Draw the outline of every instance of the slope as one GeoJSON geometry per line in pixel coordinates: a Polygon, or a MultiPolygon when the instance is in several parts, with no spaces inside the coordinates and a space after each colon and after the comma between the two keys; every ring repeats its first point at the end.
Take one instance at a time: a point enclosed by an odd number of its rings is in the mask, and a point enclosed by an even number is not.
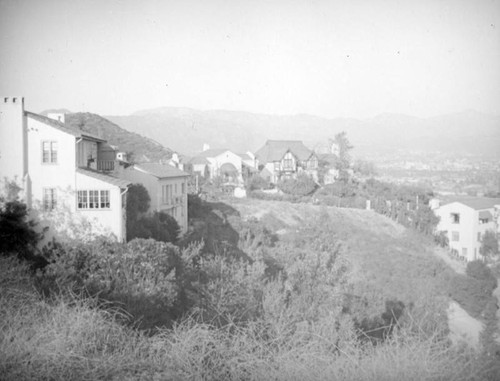
{"type": "Polygon", "coordinates": [[[74,113],[65,115],[65,123],[74,128],[96,135],[108,141],[109,144],[118,146],[120,151],[128,152],[133,154],[132,160],[141,161],[149,161],[156,162],[160,160],[165,160],[170,158],[172,154],[172,150],[164,146],[150,138],[144,137],[139,134],[127,131],[116,124],[96,114],[88,113],[74,113]]]}

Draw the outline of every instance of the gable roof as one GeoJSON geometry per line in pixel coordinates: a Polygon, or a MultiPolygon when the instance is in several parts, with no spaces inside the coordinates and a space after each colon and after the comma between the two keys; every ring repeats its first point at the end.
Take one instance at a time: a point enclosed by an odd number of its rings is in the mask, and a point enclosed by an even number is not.
{"type": "Polygon", "coordinates": [[[196,156],[196,157],[205,158],[211,158],[216,157],[228,151],[231,151],[228,149],[209,149],[204,151],[203,151],[197,155],[196,156]]]}
{"type": "Polygon", "coordinates": [[[177,168],[167,164],[151,163],[140,163],[132,166],[137,170],[147,173],[158,178],[186,177],[190,176],[186,172],[182,171],[177,168]]]}
{"type": "Polygon", "coordinates": [[[255,154],[260,163],[267,163],[281,160],[285,154],[289,151],[296,156],[298,160],[304,161],[309,159],[313,153],[313,151],[309,149],[304,145],[302,141],[288,140],[268,140],[262,148],[258,150],[255,154]]]}
{"type": "Polygon", "coordinates": [[[95,135],[79,130],[72,128],[67,127],[65,124],[58,121],[45,116],[34,113],[28,111],[24,111],[26,116],[57,129],[65,133],[81,138],[85,138],[99,142],[105,142],[107,141],[95,135]]]}
{"type": "Polygon", "coordinates": [[[451,204],[449,203],[457,202],[467,206],[473,209],[478,210],[492,209],[496,205],[500,205],[500,198],[472,198],[474,197],[467,198],[456,198],[452,199],[444,205],[451,204]]]}
{"type": "Polygon", "coordinates": [[[128,187],[131,183],[130,181],[122,179],[100,172],[87,168],[83,168],[79,167],[75,171],[83,175],[88,176],[119,187],[124,188],[128,187]]]}

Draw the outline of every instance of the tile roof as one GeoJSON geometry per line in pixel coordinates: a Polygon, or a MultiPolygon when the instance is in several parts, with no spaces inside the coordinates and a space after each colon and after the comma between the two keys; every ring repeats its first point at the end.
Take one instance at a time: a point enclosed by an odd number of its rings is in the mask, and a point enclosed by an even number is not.
{"type": "Polygon", "coordinates": [[[45,116],[34,113],[25,110],[25,115],[31,118],[40,122],[48,125],[68,134],[78,137],[86,138],[100,142],[105,142],[105,140],[95,135],[83,131],[68,127],[65,124],[53,119],[49,118],[45,116]]]}
{"type": "Polygon", "coordinates": [[[210,164],[206,157],[202,157],[197,156],[190,159],[188,163],[195,165],[198,164],[210,164]]]}
{"type": "Polygon", "coordinates": [[[453,202],[458,202],[470,207],[471,208],[476,210],[480,210],[491,209],[496,205],[500,205],[500,198],[476,198],[470,197],[468,198],[465,197],[461,198],[454,198],[450,200],[444,205],[449,204],[453,202]]]}
{"type": "Polygon", "coordinates": [[[94,178],[122,188],[128,187],[131,183],[130,181],[118,178],[110,175],[87,168],[82,168],[80,167],[75,170],[80,174],[94,178]]]}
{"type": "Polygon", "coordinates": [[[303,161],[308,160],[313,153],[313,151],[309,149],[304,145],[302,141],[287,140],[268,140],[263,147],[256,152],[255,155],[258,160],[262,164],[281,160],[285,154],[289,151],[296,156],[299,160],[303,161]]]}
{"type": "Polygon", "coordinates": [[[177,168],[167,164],[151,163],[141,163],[133,165],[133,167],[138,170],[149,174],[154,176],[158,178],[181,177],[188,177],[189,174],[177,168]]]}

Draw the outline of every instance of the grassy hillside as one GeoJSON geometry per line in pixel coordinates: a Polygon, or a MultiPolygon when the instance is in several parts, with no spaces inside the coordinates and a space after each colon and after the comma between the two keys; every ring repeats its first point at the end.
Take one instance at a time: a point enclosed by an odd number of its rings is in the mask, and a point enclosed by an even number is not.
{"type": "Polygon", "coordinates": [[[163,146],[150,138],[145,137],[136,133],[127,131],[116,124],[96,114],[88,113],[73,113],[65,115],[65,120],[71,127],[79,129],[98,136],[108,141],[109,144],[118,146],[120,151],[132,152],[134,160],[143,161],[143,155],[153,162],[169,159],[172,154],[172,150],[163,146]]]}

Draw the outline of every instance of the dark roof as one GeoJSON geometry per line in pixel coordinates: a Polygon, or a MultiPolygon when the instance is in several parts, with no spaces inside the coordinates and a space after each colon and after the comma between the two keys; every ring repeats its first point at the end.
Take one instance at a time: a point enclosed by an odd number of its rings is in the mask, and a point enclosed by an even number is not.
{"type": "Polygon", "coordinates": [[[124,188],[128,187],[131,183],[130,181],[118,178],[107,174],[90,169],[86,168],[77,168],[76,171],[81,174],[100,180],[119,187],[124,188]]]}
{"type": "Polygon", "coordinates": [[[298,160],[304,161],[309,159],[313,153],[313,151],[309,149],[304,145],[302,141],[297,141],[291,140],[287,141],[275,140],[268,140],[264,146],[255,153],[256,157],[262,164],[271,162],[280,161],[289,150],[298,160]]]}
{"type": "Polygon", "coordinates": [[[245,153],[241,154],[236,154],[243,160],[253,160],[253,159],[248,153],[245,153]]]}
{"type": "Polygon", "coordinates": [[[189,160],[189,163],[194,165],[199,164],[210,164],[207,158],[203,157],[196,156],[189,160]]]}
{"type": "Polygon", "coordinates": [[[493,215],[489,212],[491,211],[483,210],[481,211],[479,211],[479,218],[482,219],[486,219],[491,220],[493,219],[493,215]]]}
{"type": "Polygon", "coordinates": [[[491,209],[496,205],[500,205],[500,198],[472,198],[474,197],[467,198],[455,198],[450,200],[444,205],[454,202],[458,202],[470,207],[471,208],[476,210],[480,210],[491,209]]]}
{"type": "Polygon", "coordinates": [[[133,166],[136,170],[142,171],[158,178],[184,177],[188,177],[190,175],[185,172],[177,168],[167,164],[151,163],[140,163],[133,166]]]}
{"type": "Polygon", "coordinates": [[[33,119],[57,129],[68,134],[72,135],[76,137],[86,138],[92,140],[100,142],[105,142],[105,140],[95,135],[73,128],[71,128],[62,123],[58,121],[45,116],[34,113],[25,110],[25,115],[33,119]]]}

